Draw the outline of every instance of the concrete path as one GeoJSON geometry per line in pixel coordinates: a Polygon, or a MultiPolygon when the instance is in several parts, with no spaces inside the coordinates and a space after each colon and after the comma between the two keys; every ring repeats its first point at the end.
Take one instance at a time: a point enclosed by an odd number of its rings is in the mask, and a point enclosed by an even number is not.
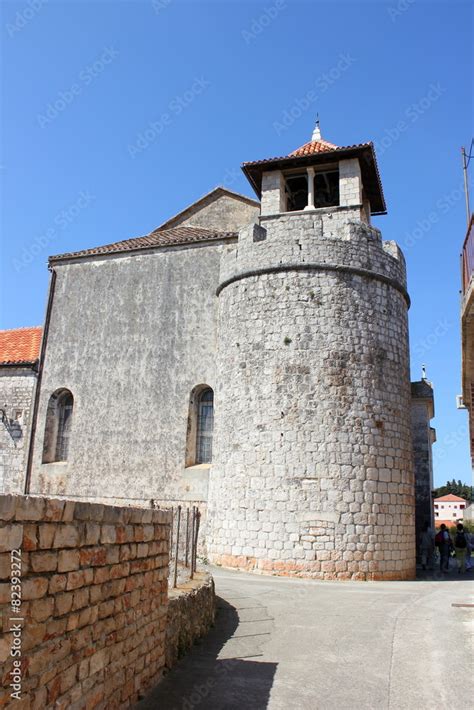
{"type": "Polygon", "coordinates": [[[442,707],[472,708],[473,646],[473,608],[462,605],[473,604],[471,572],[462,578],[452,575],[443,582],[434,578],[412,582],[337,583],[299,580],[253,575],[213,568],[220,608],[212,632],[182,660],[138,707],[142,710],[265,710],[437,710],[442,707]]]}

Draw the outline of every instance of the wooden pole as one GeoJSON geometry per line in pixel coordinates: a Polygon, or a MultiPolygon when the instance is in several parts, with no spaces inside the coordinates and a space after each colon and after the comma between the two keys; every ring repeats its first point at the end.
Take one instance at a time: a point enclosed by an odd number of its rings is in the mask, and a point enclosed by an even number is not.
{"type": "Polygon", "coordinates": [[[176,537],[175,552],[174,569],[174,573],[173,588],[176,588],[177,584],[178,561],[179,551],[179,539],[180,525],[181,509],[181,505],[178,505],[177,512],[177,526],[176,537]]]}

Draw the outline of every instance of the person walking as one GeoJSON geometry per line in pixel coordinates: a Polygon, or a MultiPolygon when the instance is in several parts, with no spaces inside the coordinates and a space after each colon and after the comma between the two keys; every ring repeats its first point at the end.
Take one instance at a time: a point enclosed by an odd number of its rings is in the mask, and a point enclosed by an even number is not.
{"type": "Polygon", "coordinates": [[[466,556],[468,544],[467,536],[462,523],[458,523],[456,527],[457,527],[457,531],[455,537],[454,546],[456,554],[456,558],[458,569],[458,573],[466,573],[466,556]]]}
{"type": "Polygon", "coordinates": [[[473,547],[474,538],[473,534],[464,529],[465,536],[467,541],[466,555],[465,562],[466,570],[472,569],[473,565],[472,566],[471,555],[473,547]]]}
{"type": "Polygon", "coordinates": [[[449,560],[451,548],[452,545],[449,533],[445,524],[442,523],[438,532],[435,539],[435,543],[439,550],[440,558],[440,571],[449,571],[449,560]]]}
{"type": "Polygon", "coordinates": [[[434,535],[429,523],[430,522],[425,522],[423,528],[420,540],[420,552],[422,568],[423,570],[432,569],[433,565],[434,541],[434,535]]]}

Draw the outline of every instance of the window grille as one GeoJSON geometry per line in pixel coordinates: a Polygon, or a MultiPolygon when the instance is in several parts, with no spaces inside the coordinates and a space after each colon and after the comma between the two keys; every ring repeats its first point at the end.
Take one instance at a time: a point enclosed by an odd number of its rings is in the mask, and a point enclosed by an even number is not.
{"type": "Polygon", "coordinates": [[[214,416],[213,407],[213,390],[209,388],[203,391],[199,397],[198,410],[197,433],[196,460],[197,464],[204,463],[210,463],[212,458],[212,443],[214,416]]]}

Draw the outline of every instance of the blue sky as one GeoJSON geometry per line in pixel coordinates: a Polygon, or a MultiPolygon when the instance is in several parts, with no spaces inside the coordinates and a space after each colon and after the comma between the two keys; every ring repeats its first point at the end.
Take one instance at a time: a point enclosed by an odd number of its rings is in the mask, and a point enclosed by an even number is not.
{"type": "Polygon", "coordinates": [[[454,397],[460,392],[459,255],[466,227],[460,148],[470,143],[472,132],[472,8],[468,2],[424,0],[300,2],[294,0],[185,2],[179,0],[62,2],[58,1],[3,2],[1,20],[3,69],[1,150],[2,222],[1,328],[43,323],[48,276],[47,256],[144,234],[218,184],[253,195],[239,168],[243,161],[285,154],[308,140],[319,111],[323,136],[341,146],[371,140],[375,142],[389,214],[374,220],[386,239],[397,239],[406,254],[412,306],[410,310],[412,377],[419,380],[422,362],[435,386],[436,408],[435,483],[454,478],[470,479],[466,412],[456,410],[454,397]]]}

